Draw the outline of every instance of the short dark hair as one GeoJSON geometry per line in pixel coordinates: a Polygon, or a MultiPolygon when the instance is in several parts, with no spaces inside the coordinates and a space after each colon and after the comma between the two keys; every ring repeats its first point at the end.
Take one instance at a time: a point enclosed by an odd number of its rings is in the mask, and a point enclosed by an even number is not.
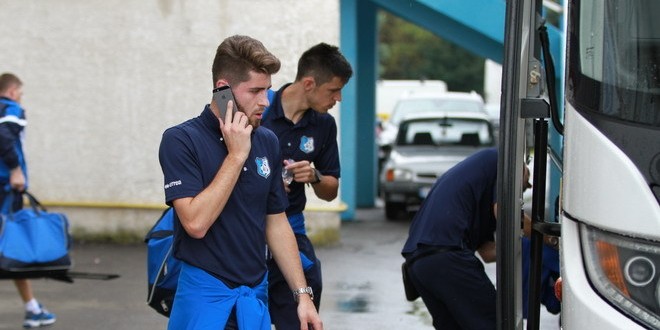
{"type": "Polygon", "coordinates": [[[22,86],[22,81],[15,75],[11,73],[3,73],[0,77],[0,93],[4,93],[5,92],[10,88],[16,86],[22,86]]]}
{"type": "Polygon", "coordinates": [[[238,84],[248,80],[250,71],[261,72],[273,75],[279,71],[281,64],[278,58],[267,50],[263,43],[249,36],[235,35],[227,38],[218,46],[212,67],[212,72],[213,84],[220,79],[226,79],[230,85],[238,84]]]}
{"type": "Polygon", "coordinates": [[[298,62],[298,69],[296,77],[296,82],[307,76],[312,76],[317,84],[322,84],[329,81],[334,77],[339,77],[343,83],[347,83],[353,73],[351,66],[344,56],[340,52],[338,47],[323,43],[319,43],[306,51],[302,54],[298,62]]]}

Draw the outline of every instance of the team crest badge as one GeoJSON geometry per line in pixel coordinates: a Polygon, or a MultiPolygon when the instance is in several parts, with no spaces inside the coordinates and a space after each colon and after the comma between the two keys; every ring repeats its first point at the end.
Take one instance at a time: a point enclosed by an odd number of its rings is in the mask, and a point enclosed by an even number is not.
{"type": "Polygon", "coordinates": [[[308,154],[314,151],[314,138],[312,137],[302,136],[300,144],[300,150],[308,154]]]}
{"type": "Polygon", "coordinates": [[[271,172],[271,171],[268,160],[266,157],[261,158],[257,157],[255,159],[257,166],[257,171],[259,175],[267,179],[271,172]]]}

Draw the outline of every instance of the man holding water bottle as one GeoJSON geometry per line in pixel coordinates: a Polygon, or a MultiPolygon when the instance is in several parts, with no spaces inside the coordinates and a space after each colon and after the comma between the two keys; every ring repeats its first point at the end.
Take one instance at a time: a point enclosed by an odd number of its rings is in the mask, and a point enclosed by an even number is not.
{"type": "MultiPolygon", "coordinates": [[[[275,94],[267,114],[262,119],[262,126],[269,128],[278,136],[284,165],[283,178],[289,201],[289,206],[286,210],[286,214],[296,237],[301,259],[308,285],[313,289],[315,307],[319,310],[322,287],[320,262],[316,257],[312,244],[306,235],[303,211],[306,205],[305,184],[310,185],[318,198],[328,201],[337,198],[340,169],[337,140],[337,127],[334,117],[327,113],[342,97],[340,92],[353,74],[351,66],[336,46],[320,43],[303,52],[298,64],[298,69],[295,81],[285,85],[275,94]]],[[[269,306],[272,322],[278,330],[289,329],[300,329],[300,325],[296,312],[297,305],[291,298],[291,292],[275,262],[269,260],[269,306]]]]}

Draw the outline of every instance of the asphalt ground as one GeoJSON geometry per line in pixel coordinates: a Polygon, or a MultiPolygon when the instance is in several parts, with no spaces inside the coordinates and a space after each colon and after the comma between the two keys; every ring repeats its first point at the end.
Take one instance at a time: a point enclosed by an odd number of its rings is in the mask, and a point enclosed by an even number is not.
{"type": "MultiPolygon", "coordinates": [[[[356,220],[342,223],[340,243],[317,248],[317,255],[322,262],[324,286],[321,308],[321,315],[326,329],[432,329],[430,317],[421,299],[411,303],[405,300],[400,273],[401,257],[399,253],[407,236],[409,221],[385,221],[382,208],[357,209],[356,220]]],[[[149,308],[145,303],[147,291],[146,276],[146,246],[141,244],[133,245],[85,244],[75,243],[70,254],[75,264],[71,271],[121,275],[116,279],[105,281],[86,279],[76,279],[72,284],[49,279],[33,279],[34,294],[50,311],[57,314],[57,323],[45,328],[54,330],[85,329],[166,329],[167,319],[149,308]]],[[[21,329],[23,314],[22,303],[11,280],[0,281],[0,329],[21,329]]],[[[558,329],[556,317],[542,312],[542,329],[558,329]]],[[[487,266],[487,272],[494,278],[495,268],[492,264],[487,266]]]]}

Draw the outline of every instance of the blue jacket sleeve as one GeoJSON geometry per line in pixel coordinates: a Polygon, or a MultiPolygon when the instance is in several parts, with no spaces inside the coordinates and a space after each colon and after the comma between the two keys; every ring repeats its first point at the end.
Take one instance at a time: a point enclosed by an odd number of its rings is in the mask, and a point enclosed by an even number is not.
{"type": "Polygon", "coordinates": [[[16,141],[19,137],[20,132],[22,128],[19,124],[11,122],[4,122],[0,124],[0,158],[6,166],[10,169],[15,168],[19,166],[19,158],[17,153],[15,149],[15,145],[16,141]]]}

